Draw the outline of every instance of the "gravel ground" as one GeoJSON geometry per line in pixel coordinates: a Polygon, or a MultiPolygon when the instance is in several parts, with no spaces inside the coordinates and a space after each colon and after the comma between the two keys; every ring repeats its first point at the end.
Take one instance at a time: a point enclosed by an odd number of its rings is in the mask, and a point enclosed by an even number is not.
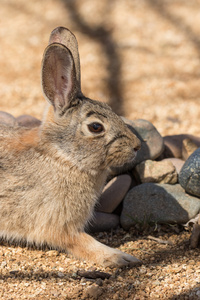
{"type": "Polygon", "coordinates": [[[104,268],[84,262],[77,261],[65,253],[61,253],[47,248],[38,250],[33,248],[21,247],[2,242],[0,249],[1,256],[0,263],[0,299],[94,299],[189,299],[200,299],[200,256],[199,249],[190,250],[188,241],[190,233],[181,229],[176,226],[156,226],[146,229],[139,230],[135,228],[127,232],[120,229],[107,233],[100,233],[95,235],[96,238],[107,245],[118,248],[136,256],[143,261],[143,265],[136,268],[114,269],[104,268]],[[102,271],[111,275],[109,279],[89,279],[78,275],[79,270],[90,271],[102,271]],[[159,240],[153,240],[156,236],[159,240]]]}
{"type": "MultiPolygon", "coordinates": [[[[0,67],[0,109],[11,113],[16,117],[22,114],[30,114],[41,119],[44,106],[44,102],[40,86],[40,67],[42,55],[52,29],[60,25],[70,28],[78,38],[81,60],[83,93],[92,98],[108,102],[116,112],[131,119],[143,118],[152,122],[162,135],[187,133],[199,136],[200,120],[200,110],[199,106],[200,90],[199,78],[200,74],[200,0],[162,0],[118,0],[108,1],[42,0],[28,1],[1,0],[0,37],[1,44],[0,67]]],[[[155,225],[148,228],[134,228],[127,233],[120,229],[112,232],[95,234],[98,240],[132,254],[143,260],[144,265],[131,269],[108,269],[75,260],[67,254],[46,248],[38,249],[7,243],[3,240],[0,245],[0,299],[93,299],[179,299],[200,299],[200,249],[191,250],[189,246],[190,232],[178,226],[163,226],[155,225]],[[88,279],[77,274],[77,270],[103,271],[112,275],[108,279],[88,279]],[[152,236],[160,239],[152,241],[152,236]]]]}

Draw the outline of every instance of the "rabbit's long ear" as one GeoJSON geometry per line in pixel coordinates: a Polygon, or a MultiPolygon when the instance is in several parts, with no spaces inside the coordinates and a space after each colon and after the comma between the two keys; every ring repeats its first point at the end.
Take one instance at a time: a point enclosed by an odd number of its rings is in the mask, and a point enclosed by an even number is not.
{"type": "Polygon", "coordinates": [[[76,71],[76,77],[77,81],[79,84],[80,92],[81,90],[81,82],[80,67],[80,63],[78,47],[78,43],[76,38],[74,34],[68,29],[64,27],[56,27],[51,33],[49,41],[49,44],[55,43],[59,43],[65,45],[71,52],[74,60],[76,71]]]}
{"type": "Polygon", "coordinates": [[[77,96],[79,87],[77,83],[76,77],[76,73],[73,58],[71,52],[63,45],[56,43],[49,45],[46,49],[44,53],[43,61],[42,66],[42,85],[44,93],[50,103],[54,106],[55,110],[63,110],[63,109],[71,106],[73,101],[77,96]]]}

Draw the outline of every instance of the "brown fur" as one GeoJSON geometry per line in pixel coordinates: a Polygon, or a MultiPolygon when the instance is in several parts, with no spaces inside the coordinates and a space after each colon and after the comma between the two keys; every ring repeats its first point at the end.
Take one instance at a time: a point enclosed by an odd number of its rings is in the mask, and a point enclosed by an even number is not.
{"type": "Polygon", "coordinates": [[[34,128],[34,129],[27,131],[23,132],[20,136],[19,139],[15,140],[13,144],[12,140],[10,143],[17,152],[24,151],[28,149],[29,148],[36,148],[39,142],[39,132],[38,128],[34,128]]]}
{"type": "MultiPolygon", "coordinates": [[[[80,73],[77,53],[71,53],[67,47],[67,37],[73,35],[67,29],[57,28],[51,35],[51,43],[45,51],[42,70],[42,82],[45,96],[50,104],[40,127],[31,129],[1,125],[0,131],[0,235],[8,239],[25,240],[39,244],[47,243],[51,246],[69,251],[77,257],[95,262],[104,265],[120,265],[137,264],[141,262],[132,256],[106,246],[100,243],[84,232],[84,227],[92,216],[94,206],[103,188],[110,166],[120,166],[134,159],[136,151],[141,143],[120,118],[112,111],[108,105],[84,97],[80,89],[80,73]],[[90,129],[94,123],[102,126],[102,130],[97,133],[90,129]],[[60,44],[54,42],[54,33],[57,41],[59,36],[60,44]],[[74,55],[77,59],[74,65],[74,55]]],[[[70,41],[74,43],[74,36],[70,41]]],[[[74,46],[69,49],[78,49],[74,46]]]]}

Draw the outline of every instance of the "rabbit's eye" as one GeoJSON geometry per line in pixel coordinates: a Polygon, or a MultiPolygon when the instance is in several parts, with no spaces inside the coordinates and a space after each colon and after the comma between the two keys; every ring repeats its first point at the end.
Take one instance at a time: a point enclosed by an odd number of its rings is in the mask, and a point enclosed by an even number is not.
{"type": "Polygon", "coordinates": [[[91,132],[96,133],[100,133],[105,130],[104,129],[104,128],[102,124],[98,123],[92,123],[88,125],[88,127],[90,131],[91,132]]]}

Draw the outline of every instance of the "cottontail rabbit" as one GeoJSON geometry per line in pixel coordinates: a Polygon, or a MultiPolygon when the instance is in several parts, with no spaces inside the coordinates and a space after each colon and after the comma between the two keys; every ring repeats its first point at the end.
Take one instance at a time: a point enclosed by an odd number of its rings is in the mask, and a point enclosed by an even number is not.
{"type": "Polygon", "coordinates": [[[14,127],[1,125],[0,130],[0,234],[3,238],[33,242],[39,245],[46,243],[52,247],[67,250],[80,259],[86,259],[105,266],[113,266],[134,265],[141,262],[132,256],[111,248],[102,244],[84,232],[84,228],[91,217],[95,203],[101,192],[107,176],[108,170],[111,166],[116,167],[133,160],[140,145],[140,141],[127,127],[120,117],[115,114],[108,105],[85,97],[81,91],[80,82],[80,67],[77,43],[75,36],[66,28],[58,27],[51,33],[49,45],[45,51],[42,66],[42,85],[45,96],[49,103],[41,126],[36,128],[14,127]]]}

